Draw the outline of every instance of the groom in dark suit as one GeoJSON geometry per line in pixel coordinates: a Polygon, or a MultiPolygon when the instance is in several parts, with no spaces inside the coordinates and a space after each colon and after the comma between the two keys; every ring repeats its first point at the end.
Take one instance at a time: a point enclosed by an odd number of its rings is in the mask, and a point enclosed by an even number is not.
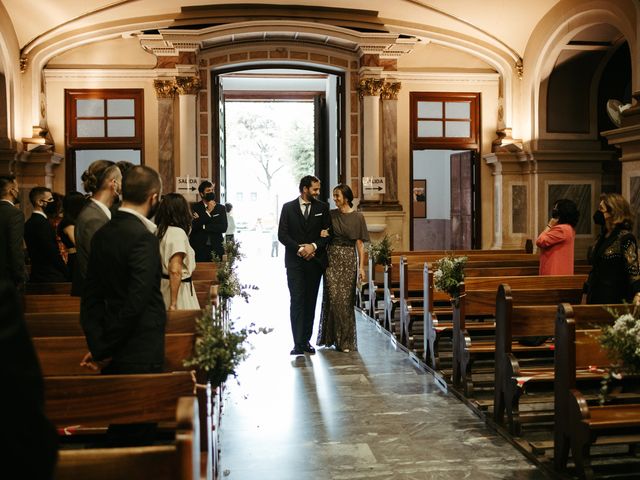
{"type": "Polygon", "coordinates": [[[294,345],[290,353],[294,355],[301,355],[306,352],[312,354],[316,352],[309,342],[312,334],[316,303],[320,281],[328,262],[325,248],[328,240],[320,236],[321,230],[329,228],[330,224],[329,205],[316,199],[320,192],[320,180],[313,176],[306,176],[301,179],[299,187],[300,196],[294,200],[284,204],[281,213],[278,232],[279,241],[285,246],[285,265],[287,272],[287,280],[290,293],[290,316],[294,345]]]}

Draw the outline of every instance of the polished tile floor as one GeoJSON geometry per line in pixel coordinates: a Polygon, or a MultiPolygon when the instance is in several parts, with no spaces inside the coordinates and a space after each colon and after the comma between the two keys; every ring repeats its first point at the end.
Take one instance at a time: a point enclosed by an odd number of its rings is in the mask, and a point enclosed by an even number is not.
{"type": "Polygon", "coordinates": [[[233,480],[380,479],[406,480],[413,479],[537,479],[546,477],[503,439],[491,431],[466,407],[452,396],[442,392],[430,376],[417,369],[405,353],[395,350],[387,337],[365,318],[357,320],[359,352],[342,353],[320,348],[315,356],[290,357],[291,346],[288,313],[288,294],[282,260],[260,256],[263,260],[246,259],[241,266],[241,278],[259,285],[249,304],[237,304],[233,310],[237,325],[245,324],[248,318],[260,326],[270,326],[275,330],[267,336],[253,337],[250,356],[239,369],[237,383],[230,379],[225,393],[220,434],[221,456],[220,478],[233,480]]]}

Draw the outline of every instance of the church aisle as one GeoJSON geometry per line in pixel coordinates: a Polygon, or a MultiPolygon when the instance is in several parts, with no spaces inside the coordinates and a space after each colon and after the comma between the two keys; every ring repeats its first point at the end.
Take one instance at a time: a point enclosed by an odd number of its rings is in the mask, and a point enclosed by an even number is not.
{"type": "MultiPolygon", "coordinates": [[[[258,325],[276,327],[271,334],[253,339],[254,348],[249,359],[239,368],[238,383],[230,379],[225,393],[220,441],[221,449],[220,479],[240,480],[387,479],[399,480],[420,479],[537,479],[546,477],[503,439],[489,430],[470,410],[452,396],[444,394],[436,385],[432,377],[416,368],[406,354],[395,350],[386,336],[379,332],[373,323],[365,319],[358,321],[359,352],[342,353],[320,348],[315,356],[289,357],[288,296],[283,271],[273,274],[277,267],[255,281],[262,286],[248,305],[237,305],[242,318],[262,319],[258,325]]],[[[259,271],[245,264],[255,275],[259,271]]]]}

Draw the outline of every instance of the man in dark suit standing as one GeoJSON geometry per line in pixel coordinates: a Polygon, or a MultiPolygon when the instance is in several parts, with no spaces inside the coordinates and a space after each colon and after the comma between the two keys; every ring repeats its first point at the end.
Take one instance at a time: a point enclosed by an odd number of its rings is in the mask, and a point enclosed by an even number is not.
{"type": "Polygon", "coordinates": [[[279,241],[285,246],[285,264],[290,295],[290,318],[294,343],[294,348],[289,352],[293,355],[300,355],[306,352],[312,354],[316,351],[310,344],[315,314],[315,309],[320,281],[328,262],[325,248],[329,238],[321,238],[321,231],[330,227],[329,205],[316,199],[320,192],[320,181],[315,176],[306,176],[301,179],[299,187],[300,196],[294,200],[284,204],[282,208],[278,232],[279,241]]]}
{"type": "Polygon", "coordinates": [[[95,233],[92,241],[85,287],[81,301],[81,322],[90,352],[83,359],[82,365],[95,370],[102,368],[103,374],[159,373],[163,370],[166,312],[160,286],[162,272],[158,239],[154,233],[157,226],[149,220],[155,214],[161,193],[161,180],[157,172],[146,166],[136,166],[128,171],[123,181],[123,204],[112,219],[95,233]]]}
{"type": "Polygon", "coordinates": [[[201,201],[192,206],[193,214],[192,230],[190,236],[190,244],[194,248],[197,262],[212,262],[212,250],[220,260],[224,254],[223,236],[226,231],[228,226],[225,206],[216,202],[216,197],[213,191],[213,184],[206,180],[200,183],[198,190],[201,198],[201,201]]]}
{"type": "Polygon", "coordinates": [[[122,177],[120,168],[113,162],[106,160],[98,160],[93,162],[82,175],[84,190],[91,193],[91,197],[76,219],[75,230],[75,241],[77,252],[75,266],[72,275],[72,295],[81,296],[84,286],[92,238],[96,231],[110,220],[112,215],[111,209],[121,193],[122,177]]]}
{"type": "Polygon", "coordinates": [[[25,269],[23,243],[24,235],[24,216],[20,209],[16,208],[19,193],[17,181],[13,175],[0,176],[0,280],[7,280],[22,292],[25,280],[25,269]]]}
{"type": "Polygon", "coordinates": [[[24,237],[31,262],[31,273],[29,281],[35,283],[62,282],[67,281],[67,269],[58,247],[55,231],[46,214],[55,211],[55,205],[51,189],[44,187],[34,187],[28,195],[33,208],[33,213],[25,224],[24,231],[24,237]]]}

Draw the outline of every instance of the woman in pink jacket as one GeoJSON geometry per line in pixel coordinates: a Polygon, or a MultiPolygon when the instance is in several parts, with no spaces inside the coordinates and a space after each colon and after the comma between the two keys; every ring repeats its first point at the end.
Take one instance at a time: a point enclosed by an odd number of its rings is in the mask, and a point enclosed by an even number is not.
{"type": "Polygon", "coordinates": [[[568,199],[559,199],[552,210],[552,217],[548,222],[546,227],[536,240],[536,245],[541,249],[539,275],[572,275],[574,271],[574,250],[575,230],[579,217],[579,212],[575,203],[568,199]]]}

